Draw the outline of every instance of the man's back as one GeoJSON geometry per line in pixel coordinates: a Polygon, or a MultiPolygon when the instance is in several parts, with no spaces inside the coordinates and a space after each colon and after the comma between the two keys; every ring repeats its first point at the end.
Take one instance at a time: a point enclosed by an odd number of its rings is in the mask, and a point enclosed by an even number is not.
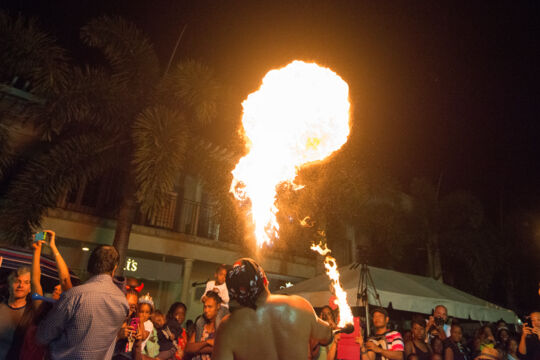
{"type": "Polygon", "coordinates": [[[214,358],[220,360],[245,360],[257,358],[259,360],[308,359],[310,339],[328,339],[331,335],[328,327],[319,323],[311,305],[303,298],[295,296],[269,295],[265,302],[255,310],[245,307],[237,310],[227,319],[223,321],[218,330],[214,358]]]}
{"type": "Polygon", "coordinates": [[[43,344],[49,344],[52,358],[57,359],[67,358],[72,359],[107,359],[111,357],[117,333],[128,314],[129,308],[124,295],[113,282],[110,275],[103,274],[92,277],[85,284],[73,288],[62,295],[59,301],[39,327],[37,335],[38,341],[43,344]]]}

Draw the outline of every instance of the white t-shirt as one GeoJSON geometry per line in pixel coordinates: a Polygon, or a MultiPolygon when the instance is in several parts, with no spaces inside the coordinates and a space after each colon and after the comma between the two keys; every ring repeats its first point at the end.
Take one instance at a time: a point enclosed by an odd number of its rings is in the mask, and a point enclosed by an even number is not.
{"type": "MultiPolygon", "coordinates": [[[[216,288],[218,289],[217,293],[220,297],[222,300],[222,304],[220,305],[228,309],[229,297],[228,290],[226,284],[227,283],[224,283],[220,285],[216,285],[214,280],[207,282],[205,291],[203,295],[204,298],[204,295],[209,291],[213,291],[215,287],[216,288]]],[[[202,298],[201,296],[201,300],[202,302],[202,298]]]]}
{"type": "Polygon", "coordinates": [[[152,334],[154,328],[153,324],[151,320],[147,320],[143,325],[145,330],[149,332],[149,334],[146,339],[142,342],[142,347],[140,348],[144,350],[147,341],[152,334]]]}

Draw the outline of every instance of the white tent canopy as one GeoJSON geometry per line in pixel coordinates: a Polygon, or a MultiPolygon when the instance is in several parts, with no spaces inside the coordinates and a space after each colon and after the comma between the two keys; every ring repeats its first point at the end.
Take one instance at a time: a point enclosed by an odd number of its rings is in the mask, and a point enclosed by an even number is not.
{"type": "MultiPolygon", "coordinates": [[[[495,322],[502,318],[508,323],[517,323],[517,315],[512,311],[501,307],[427,277],[415,275],[374,267],[368,267],[383,306],[388,307],[392,302],[392,309],[428,314],[438,305],[444,305],[448,310],[448,315],[456,318],[495,322]]],[[[300,282],[289,288],[277,292],[283,294],[294,294],[304,297],[315,307],[321,307],[328,304],[330,297],[329,286],[330,282],[325,273],[313,278],[300,282]]],[[[360,273],[360,266],[356,269],[347,266],[339,269],[341,276],[341,283],[347,294],[348,303],[352,306],[356,306],[357,298],[357,290],[360,273]]],[[[369,304],[378,305],[370,288],[369,295],[369,304]]]]}

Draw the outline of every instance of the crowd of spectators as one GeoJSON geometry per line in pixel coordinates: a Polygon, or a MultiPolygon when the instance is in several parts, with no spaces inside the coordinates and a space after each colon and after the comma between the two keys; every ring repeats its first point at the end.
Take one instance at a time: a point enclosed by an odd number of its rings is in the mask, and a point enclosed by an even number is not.
{"type": "MultiPolygon", "coordinates": [[[[46,301],[40,282],[39,259],[43,242],[33,242],[34,258],[32,269],[23,266],[9,275],[9,298],[0,304],[0,359],[109,359],[122,360],[126,359],[211,360],[214,348],[214,339],[221,322],[229,313],[229,292],[226,282],[228,268],[224,265],[219,266],[212,281],[208,282],[202,299],[203,313],[195,319],[186,321],[187,306],[180,302],[173,303],[165,314],[156,308],[151,295],[142,293],[142,287],[135,281],[128,282],[114,275],[119,265],[119,255],[114,247],[102,245],[94,249],[89,258],[87,270],[91,276],[84,284],[72,287],[68,269],[55,244],[53,236],[49,244],[57,262],[60,282],[50,297],[54,301],[46,301]],[[35,292],[39,297],[30,297],[35,292]]],[[[371,333],[368,337],[359,317],[354,320],[355,332],[336,334],[331,342],[311,349],[310,359],[333,360],[337,359],[350,360],[536,360],[540,359],[540,312],[532,312],[518,332],[503,321],[479,326],[474,333],[468,333],[458,321],[450,319],[446,307],[439,305],[434,308],[431,316],[415,314],[405,329],[394,326],[386,309],[379,307],[372,310],[370,315],[371,333]]],[[[319,312],[320,318],[337,330],[338,311],[335,307],[325,306],[319,312]]]]}

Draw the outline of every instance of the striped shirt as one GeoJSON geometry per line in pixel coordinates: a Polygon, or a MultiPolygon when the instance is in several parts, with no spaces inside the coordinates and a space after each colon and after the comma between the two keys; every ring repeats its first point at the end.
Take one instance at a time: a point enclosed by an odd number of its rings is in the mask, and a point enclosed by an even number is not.
{"type": "Polygon", "coordinates": [[[111,276],[106,274],[92,276],[85,284],[75,287],[61,294],[60,299],[39,326],[36,337],[40,344],[49,344],[50,352],[52,359],[66,359],[102,360],[111,359],[117,334],[128,314],[129,308],[124,294],[114,283],[111,276]]]}
{"type": "MultiPolygon", "coordinates": [[[[380,347],[385,350],[394,351],[399,351],[404,352],[404,343],[402,337],[400,333],[396,331],[388,331],[383,334],[379,334],[369,337],[367,340],[374,343],[380,347]]],[[[379,360],[389,360],[380,354],[376,354],[376,359],[379,360]]]]}

